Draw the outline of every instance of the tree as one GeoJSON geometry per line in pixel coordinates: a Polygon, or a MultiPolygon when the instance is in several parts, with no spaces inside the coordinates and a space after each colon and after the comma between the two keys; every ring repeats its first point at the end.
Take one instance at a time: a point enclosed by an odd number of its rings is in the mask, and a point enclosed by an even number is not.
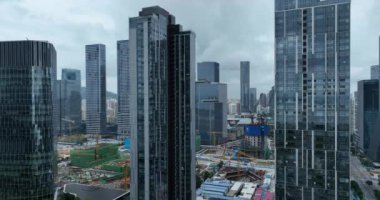
{"type": "Polygon", "coordinates": [[[351,188],[358,196],[361,200],[364,200],[364,195],[361,189],[356,181],[352,180],[351,183],[351,188]]]}
{"type": "Polygon", "coordinates": [[[378,200],[380,200],[380,191],[376,189],[374,191],[375,198],[378,200]]]}
{"type": "Polygon", "coordinates": [[[213,177],[214,174],[211,172],[205,171],[204,175],[203,176],[203,180],[207,180],[209,178],[213,177]]]}
{"type": "Polygon", "coordinates": [[[224,163],[222,160],[218,163],[218,168],[221,169],[223,167],[224,163]]]}
{"type": "Polygon", "coordinates": [[[367,179],[366,184],[371,185],[373,184],[373,182],[369,180],[368,181],[367,179]]]}
{"type": "Polygon", "coordinates": [[[200,187],[202,183],[201,177],[198,175],[196,175],[196,187],[197,189],[200,188],[200,187]]]}

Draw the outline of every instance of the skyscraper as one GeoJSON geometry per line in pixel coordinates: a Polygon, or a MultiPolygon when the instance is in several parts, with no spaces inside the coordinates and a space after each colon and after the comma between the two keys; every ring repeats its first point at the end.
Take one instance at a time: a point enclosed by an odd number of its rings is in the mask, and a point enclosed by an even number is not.
{"type": "Polygon", "coordinates": [[[374,65],[372,66],[371,67],[371,79],[373,80],[378,79],[376,80],[380,80],[380,66],[378,65],[374,65]]]}
{"type": "MultiPolygon", "coordinates": [[[[201,145],[215,145],[224,143],[227,136],[227,84],[221,83],[211,83],[203,81],[197,81],[195,85],[196,85],[196,92],[195,96],[196,102],[196,128],[197,134],[201,135],[201,145]]],[[[199,67],[198,70],[199,73],[199,67]]]]}
{"type": "Polygon", "coordinates": [[[241,109],[241,113],[249,113],[250,111],[250,100],[249,96],[250,96],[249,92],[250,88],[250,65],[249,61],[242,61],[240,64],[240,93],[241,99],[240,97],[241,109]]]}
{"type": "Polygon", "coordinates": [[[192,99],[194,95],[195,66],[195,34],[189,31],[182,31],[180,26],[175,24],[175,18],[165,10],[156,6],[142,9],[138,17],[130,18],[129,43],[129,69],[130,93],[129,97],[132,147],[131,152],[132,156],[131,199],[195,199],[195,150],[194,103],[192,99]]]}
{"type": "Polygon", "coordinates": [[[258,112],[257,111],[257,89],[255,88],[250,88],[249,92],[250,96],[249,99],[250,99],[249,103],[250,101],[250,105],[249,110],[254,113],[258,112]]]}
{"type": "Polygon", "coordinates": [[[130,121],[129,98],[129,67],[128,63],[129,55],[129,49],[128,40],[122,40],[117,42],[117,72],[118,80],[117,84],[118,90],[118,118],[117,116],[118,124],[118,136],[124,138],[122,137],[130,136],[130,121]]]}
{"type": "Polygon", "coordinates": [[[376,162],[380,162],[380,145],[379,124],[380,126],[379,111],[380,102],[379,99],[379,80],[375,79],[376,80],[363,80],[358,82],[358,117],[356,118],[358,127],[359,142],[359,146],[370,159],[376,162]]]}
{"type": "Polygon", "coordinates": [[[168,186],[169,194],[169,199],[174,200],[179,199],[190,200],[195,199],[195,110],[195,101],[194,97],[195,93],[195,34],[190,31],[183,31],[181,25],[170,25],[168,31],[169,52],[168,73],[168,124],[169,122],[168,137],[168,172],[169,182],[168,186]]]}
{"type": "Polygon", "coordinates": [[[70,132],[74,129],[79,127],[81,123],[81,99],[82,101],[81,94],[81,75],[80,70],[72,69],[62,69],[61,86],[60,88],[61,106],[60,110],[61,114],[60,118],[61,122],[62,132],[66,134],[70,132]]]}
{"type": "Polygon", "coordinates": [[[275,66],[275,133],[276,155],[276,199],[280,200],[291,199],[325,199],[346,200],[350,199],[350,173],[349,168],[350,158],[349,153],[350,147],[349,126],[350,68],[350,0],[327,0],[323,1],[307,0],[293,0],[289,1],[275,0],[275,39],[276,43],[275,54],[276,61],[275,66]]]}
{"type": "Polygon", "coordinates": [[[215,62],[200,62],[197,67],[198,67],[197,79],[200,81],[217,82],[219,82],[219,63],[215,62]]]}
{"type": "Polygon", "coordinates": [[[86,121],[86,128],[87,134],[104,134],[106,126],[106,52],[105,45],[101,44],[95,44],[91,45],[86,45],[86,114],[87,112],[86,121]]]}
{"type": "Polygon", "coordinates": [[[55,99],[53,91],[56,91],[56,80],[54,76],[56,68],[56,52],[54,46],[48,42],[34,41],[8,41],[10,42],[0,42],[0,111],[0,199],[11,199],[48,200],[53,199],[54,187],[53,159],[54,155],[53,134],[53,98],[55,99]]]}

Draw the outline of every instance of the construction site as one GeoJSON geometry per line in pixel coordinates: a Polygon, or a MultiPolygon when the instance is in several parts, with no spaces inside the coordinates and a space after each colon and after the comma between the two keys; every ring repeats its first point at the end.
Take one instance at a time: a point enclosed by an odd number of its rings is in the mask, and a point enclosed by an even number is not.
{"type": "Polygon", "coordinates": [[[198,151],[196,156],[197,160],[197,176],[204,182],[198,186],[197,193],[197,200],[207,199],[258,199],[273,200],[274,189],[274,184],[275,164],[274,160],[257,159],[250,154],[241,150],[241,146],[242,140],[239,140],[216,146],[202,146],[202,150],[198,151]]]}
{"type": "Polygon", "coordinates": [[[102,139],[97,136],[96,138],[79,136],[71,136],[71,138],[65,138],[65,141],[58,142],[57,148],[58,152],[58,171],[57,184],[61,186],[70,183],[76,183],[92,185],[102,185],[109,188],[116,188],[127,189],[129,188],[130,160],[129,149],[119,141],[111,139],[102,139]]]}

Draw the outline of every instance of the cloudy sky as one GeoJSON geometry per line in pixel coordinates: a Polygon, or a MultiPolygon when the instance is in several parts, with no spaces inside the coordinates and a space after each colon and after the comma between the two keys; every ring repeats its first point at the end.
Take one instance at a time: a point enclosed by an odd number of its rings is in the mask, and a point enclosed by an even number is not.
{"type": "MultiPolygon", "coordinates": [[[[32,40],[48,40],[54,44],[58,53],[58,65],[59,77],[61,68],[76,68],[82,70],[82,84],[85,85],[84,77],[85,63],[84,48],[85,44],[102,43],[107,46],[107,89],[116,93],[116,40],[128,39],[128,18],[137,16],[142,7],[160,5],[176,16],[177,22],[183,25],[185,29],[190,29],[197,33],[197,62],[204,61],[218,61],[221,66],[221,81],[228,84],[229,98],[236,98],[240,97],[239,76],[239,61],[244,60],[251,61],[251,87],[257,87],[259,92],[267,92],[274,83],[274,0],[0,0],[0,40],[22,40],[27,38],[32,40]]],[[[352,91],[356,89],[356,82],[361,79],[366,79],[370,77],[370,65],[378,64],[380,25],[380,0],[352,0],[352,65],[351,69],[352,91]]]]}

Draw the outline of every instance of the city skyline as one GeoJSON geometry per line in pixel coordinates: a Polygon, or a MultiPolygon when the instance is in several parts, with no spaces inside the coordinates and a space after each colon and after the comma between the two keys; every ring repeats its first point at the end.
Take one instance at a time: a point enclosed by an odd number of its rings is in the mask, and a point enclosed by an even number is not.
{"type": "MultiPolygon", "coordinates": [[[[180,23],[188,24],[197,35],[197,62],[213,60],[220,63],[221,81],[228,84],[229,98],[236,98],[240,96],[240,90],[230,88],[239,88],[239,67],[241,60],[249,60],[251,64],[251,87],[256,87],[259,93],[267,93],[270,89],[274,82],[274,31],[272,26],[275,18],[270,14],[274,9],[274,2],[265,0],[260,0],[249,2],[244,1],[224,2],[215,0],[206,2],[198,0],[189,2],[172,0],[165,2],[151,0],[142,2],[126,3],[120,0],[92,3],[85,1],[53,1],[39,0],[35,1],[25,0],[18,1],[1,1],[0,11],[10,17],[0,18],[0,27],[4,30],[0,34],[0,40],[17,40],[24,39],[47,40],[55,45],[58,53],[58,78],[62,68],[75,66],[82,71],[82,86],[85,86],[85,75],[84,44],[103,43],[107,46],[107,91],[117,92],[117,72],[116,45],[118,40],[128,39],[128,18],[133,16],[142,7],[157,5],[164,7],[180,18],[180,23]],[[204,12],[198,15],[191,15],[192,10],[204,11],[209,5],[215,8],[210,12],[204,12]],[[38,30],[28,24],[40,25],[38,30]],[[255,71],[265,72],[263,76],[255,71]],[[235,24],[236,18],[239,18],[240,22],[235,24]],[[67,16],[68,11],[73,16],[67,16]],[[20,19],[15,23],[14,18],[20,19]],[[229,28],[225,29],[227,23],[229,28]],[[63,59],[68,57],[72,59],[63,59]]],[[[370,78],[368,67],[379,63],[377,50],[380,28],[380,17],[375,8],[380,6],[380,2],[376,0],[356,1],[352,1],[352,74],[356,74],[351,79],[352,93],[356,88],[356,81],[370,78]]]]}

